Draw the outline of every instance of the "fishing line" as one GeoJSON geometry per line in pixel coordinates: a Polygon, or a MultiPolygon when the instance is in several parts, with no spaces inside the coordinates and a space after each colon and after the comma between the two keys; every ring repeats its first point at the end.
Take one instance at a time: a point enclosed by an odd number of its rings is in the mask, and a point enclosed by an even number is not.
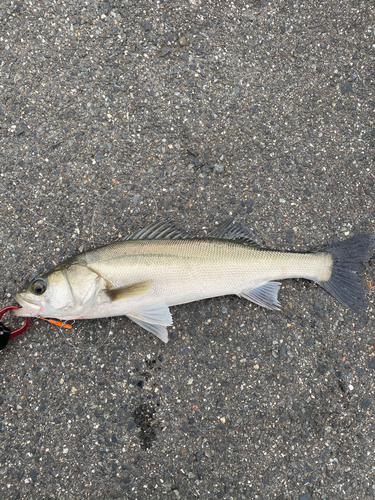
{"type": "MultiPolygon", "coordinates": [[[[0,182],[0,187],[6,191],[13,199],[17,201],[21,206],[34,215],[35,219],[39,219],[43,220],[43,224],[45,224],[57,230],[59,234],[64,234],[72,238],[72,234],[65,231],[51,223],[46,220],[46,218],[40,215],[35,211],[19,199],[1,183],[0,182]]],[[[89,242],[91,242],[91,240],[86,238],[84,238],[79,235],[79,239],[89,242]]]]}
{"type": "MultiPolygon", "coordinates": [[[[83,351],[84,349],[87,353],[87,350],[94,352],[95,352],[107,343],[108,340],[111,335],[114,335],[112,339],[110,340],[113,341],[116,337],[113,331],[113,319],[111,316],[110,321],[110,327],[107,336],[103,342],[99,346],[91,347],[87,347],[83,346],[83,347],[78,346],[71,341],[71,338],[66,338],[65,336],[65,339],[71,347],[79,351],[83,351]]],[[[58,327],[63,336],[66,332],[62,327],[58,327]]],[[[74,320],[72,324],[76,323],[75,322],[74,320]]],[[[75,332],[71,332],[69,333],[73,333],[75,332]]]]}
{"type": "MultiPolygon", "coordinates": [[[[121,182],[117,182],[116,179],[116,183],[107,190],[99,199],[94,209],[91,224],[91,240],[84,239],[85,241],[89,241],[93,244],[100,242],[94,238],[94,232],[95,218],[97,214],[100,205],[108,194],[113,191],[118,187],[121,187],[122,191],[125,186],[131,187],[126,191],[126,194],[130,194],[137,190],[144,190],[152,199],[155,206],[155,217],[157,217],[158,212],[158,208],[157,204],[156,199],[152,192],[148,190],[143,186],[139,185],[135,183],[121,182]]],[[[107,336],[101,345],[93,347],[80,347],[73,343],[70,339],[66,338],[67,341],[72,347],[81,351],[83,350],[95,352],[101,347],[107,343],[109,339],[113,342],[116,337],[114,336],[111,340],[110,338],[113,333],[113,318],[110,318],[110,325],[109,330],[107,336]]],[[[67,332],[60,328],[60,330],[63,335],[67,332]]],[[[146,205],[147,208],[147,202],[146,205]]]]}
{"type": "MultiPolygon", "coordinates": [[[[91,231],[92,237],[91,241],[94,245],[95,241],[94,236],[94,228],[95,218],[98,208],[100,204],[109,193],[114,190],[119,186],[130,186],[128,193],[135,190],[140,188],[146,191],[147,194],[151,195],[152,198],[155,205],[156,211],[155,217],[157,217],[158,212],[157,203],[155,198],[153,194],[144,187],[134,183],[118,183],[116,180],[116,184],[110,187],[100,198],[94,209],[91,224],[91,231]]],[[[110,337],[113,333],[113,318],[110,318],[110,327],[106,338],[101,345],[94,348],[88,347],[87,349],[94,352],[106,344],[110,337]]],[[[79,350],[85,349],[77,346],[71,343],[72,347],[73,347],[79,350]]],[[[111,340],[113,343],[115,336],[111,340]]],[[[59,329],[62,331],[62,328],[59,329]]],[[[68,339],[65,340],[69,341],[68,339]]]]}
{"type": "MultiPolygon", "coordinates": [[[[147,195],[152,198],[152,200],[155,206],[155,218],[158,214],[158,206],[154,194],[144,186],[135,183],[123,182],[117,182],[117,180],[111,180],[116,183],[110,187],[99,199],[94,208],[91,224],[91,238],[82,237],[81,234],[77,235],[79,240],[94,244],[99,242],[94,239],[94,230],[95,218],[97,214],[99,206],[107,195],[120,186],[122,190],[126,185],[130,188],[125,192],[127,195],[133,192],[146,191],[146,196],[141,196],[145,199],[147,199],[147,195]]],[[[45,225],[55,229],[59,233],[68,236],[71,240],[74,235],[63,230],[52,223],[48,222],[45,217],[41,216],[33,209],[17,197],[0,182],[0,187],[14,200],[35,217],[35,220],[41,219],[45,225]]],[[[60,332],[71,347],[79,351],[85,350],[86,351],[96,352],[101,347],[105,345],[113,334],[113,318],[110,318],[110,324],[108,333],[104,341],[99,346],[91,347],[79,347],[71,341],[71,337],[69,338],[65,336],[66,330],[63,328],[58,326],[60,332]]],[[[145,201],[145,208],[151,206],[145,201]]],[[[115,335],[111,340],[112,342],[115,338],[115,335]]]]}
{"type": "MultiPolygon", "coordinates": [[[[133,183],[117,183],[113,186],[112,186],[101,196],[94,209],[93,214],[91,225],[91,235],[92,235],[90,239],[84,237],[80,234],[78,239],[88,242],[92,243],[96,243],[94,236],[94,222],[96,214],[98,207],[103,200],[108,194],[110,192],[119,186],[128,186],[133,187],[132,191],[140,188],[146,191],[152,198],[155,205],[155,218],[158,214],[158,210],[157,203],[155,197],[151,191],[149,191],[143,186],[133,183]]],[[[43,224],[45,224],[57,230],[57,233],[64,234],[70,238],[72,238],[72,234],[65,231],[53,224],[49,222],[46,218],[39,214],[29,206],[21,200],[16,197],[11,191],[6,188],[2,182],[0,182],[0,187],[11,197],[19,204],[29,212],[33,214],[36,220],[38,219],[43,220],[43,224]]]]}
{"type": "Polygon", "coordinates": [[[117,182],[107,190],[100,198],[94,209],[93,214],[91,225],[91,232],[92,236],[91,241],[93,243],[95,242],[94,237],[94,223],[96,214],[98,207],[103,200],[111,191],[115,189],[119,186],[130,186],[130,189],[127,194],[136,189],[140,188],[146,191],[152,198],[155,205],[156,212],[154,217],[156,218],[158,214],[158,209],[156,200],[152,192],[147,190],[144,186],[140,186],[134,183],[119,183],[117,182]]]}
{"type": "MultiPolygon", "coordinates": [[[[95,218],[97,214],[100,205],[108,194],[113,191],[119,186],[127,195],[137,192],[135,191],[145,191],[148,196],[152,198],[152,200],[155,205],[155,220],[158,214],[158,206],[154,194],[150,191],[144,186],[134,183],[126,182],[118,182],[116,178],[115,184],[108,189],[104,194],[102,194],[94,209],[91,222],[91,243],[98,243],[94,236],[94,232],[95,218]],[[129,189],[125,191],[124,189],[123,189],[126,185],[129,189]]],[[[113,333],[113,317],[111,320],[110,327],[106,338],[103,343],[99,346],[91,347],[86,347],[86,352],[88,348],[88,350],[94,352],[107,343],[109,339],[112,343],[116,337],[110,338],[113,333]]],[[[80,350],[85,350],[85,347],[78,347],[74,344],[68,339],[66,339],[70,344],[74,348],[80,350]]],[[[147,201],[144,207],[147,208],[147,201]]],[[[65,330],[63,334],[67,333],[65,330]]],[[[62,331],[62,327],[60,330],[62,331]]]]}

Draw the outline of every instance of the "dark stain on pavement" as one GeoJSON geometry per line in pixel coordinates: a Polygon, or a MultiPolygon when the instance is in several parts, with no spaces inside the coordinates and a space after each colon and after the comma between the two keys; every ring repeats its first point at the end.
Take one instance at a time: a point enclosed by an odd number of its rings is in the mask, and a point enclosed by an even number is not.
{"type": "Polygon", "coordinates": [[[149,403],[143,403],[138,406],[134,411],[132,415],[136,424],[140,429],[139,438],[141,442],[141,447],[145,450],[151,448],[157,436],[157,429],[159,426],[159,424],[155,418],[155,410],[154,406],[149,403]]]}

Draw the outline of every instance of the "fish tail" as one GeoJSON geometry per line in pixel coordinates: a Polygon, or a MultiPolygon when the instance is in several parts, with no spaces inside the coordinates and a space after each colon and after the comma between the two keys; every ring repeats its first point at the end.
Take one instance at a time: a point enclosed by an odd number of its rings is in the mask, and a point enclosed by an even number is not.
{"type": "Polygon", "coordinates": [[[360,234],[347,239],[324,251],[332,256],[332,267],[331,274],[328,280],[324,281],[318,281],[316,282],[345,306],[353,311],[357,313],[367,308],[367,302],[364,288],[361,282],[361,276],[357,273],[363,271],[362,264],[370,259],[375,249],[375,234],[370,233],[368,234],[360,234]]]}

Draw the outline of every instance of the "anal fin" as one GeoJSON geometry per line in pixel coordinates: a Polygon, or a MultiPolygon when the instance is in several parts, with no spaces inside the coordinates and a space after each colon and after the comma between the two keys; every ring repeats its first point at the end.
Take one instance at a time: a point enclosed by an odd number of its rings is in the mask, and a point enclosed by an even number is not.
{"type": "Polygon", "coordinates": [[[168,342],[168,333],[166,327],[172,325],[172,318],[168,306],[163,302],[155,302],[131,311],[126,314],[130,319],[146,330],[152,333],[166,343],[168,342]]]}
{"type": "Polygon", "coordinates": [[[270,281],[254,289],[247,291],[240,292],[240,296],[255,303],[260,306],[269,309],[280,310],[280,304],[278,300],[278,293],[281,283],[279,282],[270,281]]]}

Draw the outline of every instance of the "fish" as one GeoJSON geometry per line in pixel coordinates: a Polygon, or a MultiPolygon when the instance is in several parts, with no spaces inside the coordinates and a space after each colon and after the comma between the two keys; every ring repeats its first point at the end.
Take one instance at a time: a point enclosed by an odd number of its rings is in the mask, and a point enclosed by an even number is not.
{"type": "Polygon", "coordinates": [[[358,234],[332,246],[313,253],[301,253],[281,251],[264,248],[255,234],[241,221],[227,220],[219,225],[205,237],[190,237],[179,230],[167,219],[159,220],[121,240],[77,254],[49,271],[35,278],[16,293],[15,299],[21,307],[13,311],[15,316],[53,318],[63,321],[121,316],[125,316],[163,341],[168,342],[167,327],[172,325],[170,307],[199,300],[228,295],[236,295],[268,309],[281,310],[278,296],[281,280],[291,278],[303,278],[316,282],[346,307],[357,313],[367,308],[367,302],[365,292],[361,282],[360,265],[369,260],[375,250],[375,233],[358,234]]]}

